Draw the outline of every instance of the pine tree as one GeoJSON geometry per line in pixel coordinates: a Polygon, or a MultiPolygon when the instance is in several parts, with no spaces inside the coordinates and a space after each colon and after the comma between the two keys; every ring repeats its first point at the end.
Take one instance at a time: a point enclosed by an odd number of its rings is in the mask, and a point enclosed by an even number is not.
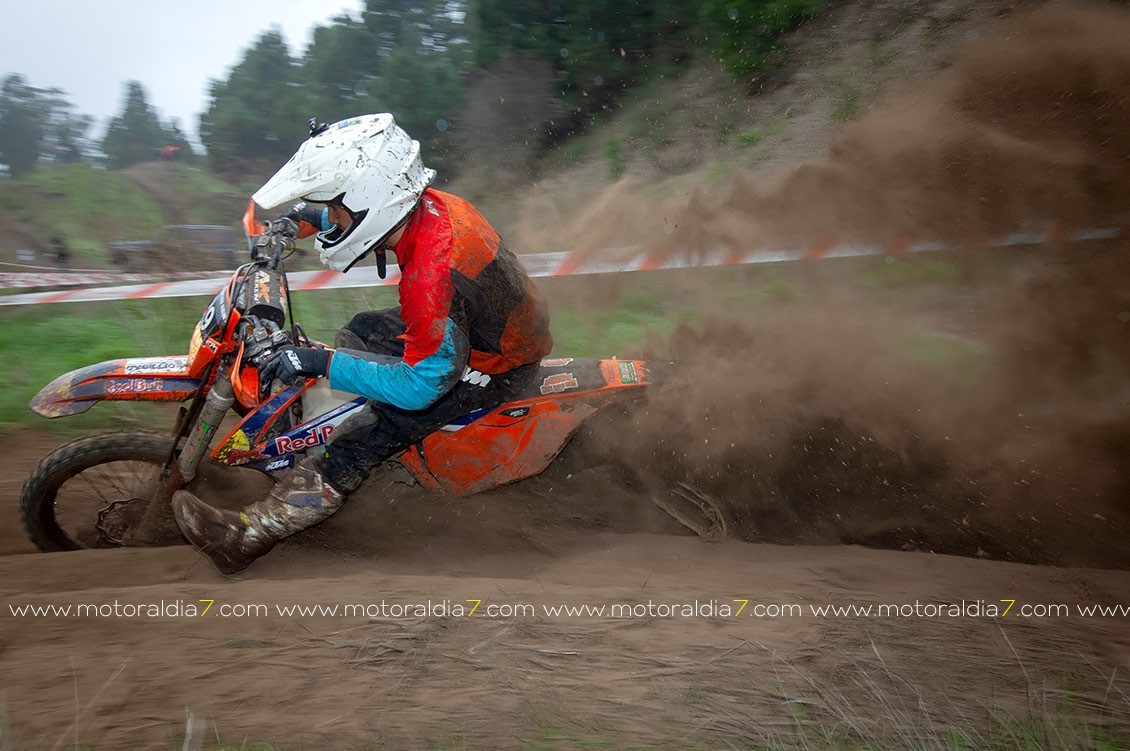
{"type": "Polygon", "coordinates": [[[168,133],[154,110],[148,103],[144,87],[138,81],[129,81],[126,85],[126,92],[121,113],[111,121],[100,146],[110,169],[121,169],[140,162],[154,159],[158,151],[175,136],[168,133]]]}
{"type": "Polygon", "coordinates": [[[18,177],[30,171],[39,159],[44,146],[46,113],[41,90],[31,87],[20,74],[12,74],[5,78],[0,90],[0,162],[4,163],[13,177],[18,177]]]}
{"type": "Polygon", "coordinates": [[[301,72],[292,58],[281,33],[275,28],[263,34],[235,67],[226,81],[212,81],[212,103],[200,119],[200,137],[208,152],[210,164],[219,171],[247,173],[268,164],[281,165],[293,152],[307,134],[310,95],[301,84],[301,72]]]}

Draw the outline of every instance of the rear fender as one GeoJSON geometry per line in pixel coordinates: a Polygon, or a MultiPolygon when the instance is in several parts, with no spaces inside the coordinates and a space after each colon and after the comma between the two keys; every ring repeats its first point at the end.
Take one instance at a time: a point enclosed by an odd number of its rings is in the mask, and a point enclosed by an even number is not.
{"type": "Polygon", "coordinates": [[[201,381],[188,375],[188,358],[182,355],[174,356],[131,358],[107,361],[77,369],[59,376],[41,390],[29,403],[29,407],[38,414],[50,418],[62,417],[83,413],[100,401],[148,401],[167,402],[186,401],[198,391],[201,381]]]}

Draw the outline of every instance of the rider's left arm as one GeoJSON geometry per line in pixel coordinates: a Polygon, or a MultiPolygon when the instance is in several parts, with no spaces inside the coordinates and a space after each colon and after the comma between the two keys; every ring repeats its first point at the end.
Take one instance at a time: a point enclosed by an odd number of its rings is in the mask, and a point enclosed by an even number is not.
{"type": "Polygon", "coordinates": [[[406,358],[394,363],[384,364],[358,358],[338,350],[330,360],[328,376],[331,386],[336,389],[365,396],[406,410],[415,411],[425,409],[457,384],[467,364],[470,348],[466,335],[455,322],[447,317],[440,342],[432,354],[411,363],[406,358]]]}
{"type": "Polygon", "coordinates": [[[398,362],[386,364],[363,360],[338,351],[330,362],[328,377],[333,388],[360,394],[408,410],[423,410],[456,386],[467,367],[471,349],[467,331],[454,319],[452,308],[455,292],[446,237],[442,236],[427,247],[413,254],[412,262],[403,267],[399,291],[401,305],[400,312],[406,326],[403,358],[398,362]]]}

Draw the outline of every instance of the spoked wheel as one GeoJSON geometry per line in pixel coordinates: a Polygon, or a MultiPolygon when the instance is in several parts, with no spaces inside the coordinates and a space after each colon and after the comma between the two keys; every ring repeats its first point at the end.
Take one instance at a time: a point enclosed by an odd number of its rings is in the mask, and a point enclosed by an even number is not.
{"type": "Polygon", "coordinates": [[[160,473],[172,447],[173,436],[143,431],[113,431],[85,436],[64,444],[39,461],[22,486],[20,502],[21,518],[31,540],[41,550],[47,552],[120,546],[127,531],[141,519],[160,482],[160,473]]]}

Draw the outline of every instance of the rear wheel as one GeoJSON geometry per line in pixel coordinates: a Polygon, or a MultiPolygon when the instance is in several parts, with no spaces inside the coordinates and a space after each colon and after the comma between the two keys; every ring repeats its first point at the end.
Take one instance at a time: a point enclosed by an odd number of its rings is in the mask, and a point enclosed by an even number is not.
{"type": "MultiPolygon", "coordinates": [[[[113,431],[84,436],[60,446],[37,463],[22,487],[20,501],[21,519],[31,540],[41,550],[47,552],[120,546],[127,530],[140,519],[159,485],[161,471],[173,445],[172,435],[141,431],[113,431]]],[[[175,528],[167,531],[172,539],[180,538],[175,528]]]]}

